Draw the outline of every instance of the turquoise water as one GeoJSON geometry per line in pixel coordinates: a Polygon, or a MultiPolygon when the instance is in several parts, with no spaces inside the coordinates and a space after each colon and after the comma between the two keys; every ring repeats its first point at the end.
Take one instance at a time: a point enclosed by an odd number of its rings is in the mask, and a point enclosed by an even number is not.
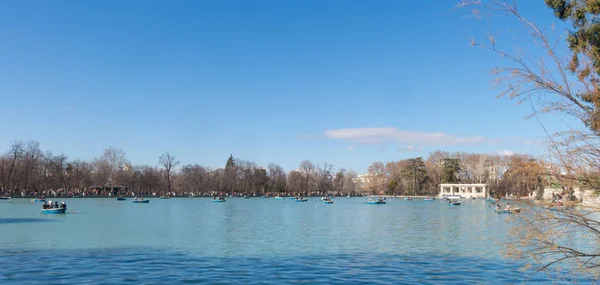
{"type": "Polygon", "coordinates": [[[131,200],[101,199],[88,198],[84,199],[66,199],[69,213],[64,215],[40,215],[40,204],[21,199],[0,202],[0,283],[59,284],[181,284],[221,283],[226,284],[287,284],[292,283],[351,284],[549,284],[546,274],[520,271],[521,263],[504,259],[501,252],[510,224],[508,215],[493,214],[489,204],[481,200],[466,200],[460,207],[450,207],[442,201],[433,202],[393,200],[384,205],[366,205],[363,198],[336,198],[331,205],[324,204],[317,198],[311,198],[305,203],[297,203],[292,200],[230,198],[226,203],[213,203],[204,198],[151,199],[150,204],[133,204],[131,200]]]}

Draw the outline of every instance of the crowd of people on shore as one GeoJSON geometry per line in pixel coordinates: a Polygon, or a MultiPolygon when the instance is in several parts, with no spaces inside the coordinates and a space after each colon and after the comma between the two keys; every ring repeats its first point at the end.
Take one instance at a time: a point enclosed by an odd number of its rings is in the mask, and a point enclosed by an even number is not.
{"type": "MultiPolygon", "coordinates": [[[[262,197],[266,196],[270,197],[283,196],[288,196],[293,197],[302,195],[306,197],[337,196],[348,196],[348,193],[325,193],[321,191],[316,191],[309,193],[288,193],[268,192],[262,193],[239,192],[235,191],[231,192],[182,192],[150,191],[131,191],[116,193],[108,191],[103,191],[95,189],[81,191],[76,189],[71,191],[56,190],[40,191],[14,191],[0,190],[0,196],[5,197],[19,197],[26,198],[49,197],[65,197],[74,198],[97,197],[122,197],[129,196],[133,197],[140,196],[158,197],[162,196],[177,197],[213,197],[217,196],[232,197],[262,197]]],[[[361,194],[351,193],[350,196],[364,196],[361,194]]]]}

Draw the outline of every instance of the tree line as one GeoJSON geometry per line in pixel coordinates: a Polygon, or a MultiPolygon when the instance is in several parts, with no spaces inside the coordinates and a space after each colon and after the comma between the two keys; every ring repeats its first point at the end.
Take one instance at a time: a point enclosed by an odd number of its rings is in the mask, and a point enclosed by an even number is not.
{"type": "Polygon", "coordinates": [[[165,153],[159,157],[156,165],[135,165],[130,162],[123,150],[115,147],[107,147],[100,156],[89,161],[78,159],[70,160],[66,154],[54,154],[49,151],[42,151],[38,141],[16,141],[0,158],[0,184],[3,195],[79,195],[138,194],[213,195],[217,193],[233,193],[255,195],[275,194],[280,193],[307,195],[337,194],[344,195],[379,194],[406,195],[424,195],[437,194],[439,183],[486,183],[498,194],[526,195],[545,186],[544,176],[548,175],[546,163],[527,155],[502,156],[472,153],[451,153],[440,151],[431,152],[426,160],[420,157],[386,163],[376,162],[369,166],[367,175],[358,175],[355,171],[335,167],[330,163],[316,164],[308,160],[301,161],[296,170],[287,172],[275,162],[263,167],[251,161],[235,158],[231,155],[226,161],[223,168],[213,168],[196,164],[182,165],[173,154],[165,153]]]}
{"type": "Polygon", "coordinates": [[[507,194],[519,197],[528,196],[534,193],[539,194],[560,176],[559,169],[550,163],[526,154],[502,155],[495,155],[476,153],[458,152],[452,153],[438,150],[430,153],[426,159],[419,157],[385,163],[381,162],[374,162],[369,167],[364,188],[370,192],[400,195],[434,195],[439,193],[439,185],[443,183],[486,183],[494,196],[503,196],[507,194]]]}

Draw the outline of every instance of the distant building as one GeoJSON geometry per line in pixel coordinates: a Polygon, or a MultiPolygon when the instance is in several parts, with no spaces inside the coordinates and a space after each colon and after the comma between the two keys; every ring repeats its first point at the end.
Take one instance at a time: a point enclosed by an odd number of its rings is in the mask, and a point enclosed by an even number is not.
{"type": "Polygon", "coordinates": [[[471,197],[479,198],[483,198],[487,197],[487,188],[486,184],[480,183],[475,184],[439,184],[440,192],[439,197],[443,198],[446,196],[459,196],[463,198],[473,198],[471,197]]]}
{"type": "Polygon", "coordinates": [[[362,184],[363,185],[364,185],[370,182],[373,178],[371,174],[360,174],[359,176],[358,174],[356,178],[353,178],[353,182],[362,184]]]}

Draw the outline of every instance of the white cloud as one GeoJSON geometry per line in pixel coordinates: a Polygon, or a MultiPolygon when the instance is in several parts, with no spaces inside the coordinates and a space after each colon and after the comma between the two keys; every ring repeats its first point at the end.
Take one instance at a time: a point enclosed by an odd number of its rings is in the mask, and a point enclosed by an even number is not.
{"type": "Polygon", "coordinates": [[[407,146],[398,148],[398,151],[401,152],[417,152],[422,150],[422,149],[413,145],[409,145],[407,146]]]}
{"type": "Polygon", "coordinates": [[[349,152],[350,151],[353,150],[355,147],[356,146],[352,145],[346,148],[349,152]]]}
{"type": "Polygon", "coordinates": [[[414,144],[421,145],[441,146],[446,145],[471,144],[475,144],[487,142],[492,142],[481,136],[463,137],[451,135],[439,132],[422,132],[406,131],[393,127],[382,127],[380,128],[348,128],[328,130],[324,131],[326,137],[330,139],[337,139],[351,141],[356,143],[369,144],[375,144],[387,142],[394,142],[412,145],[414,144]]]}
{"type": "Polygon", "coordinates": [[[512,156],[516,154],[512,151],[508,150],[500,150],[502,151],[497,151],[496,153],[497,155],[506,156],[512,156]]]}

